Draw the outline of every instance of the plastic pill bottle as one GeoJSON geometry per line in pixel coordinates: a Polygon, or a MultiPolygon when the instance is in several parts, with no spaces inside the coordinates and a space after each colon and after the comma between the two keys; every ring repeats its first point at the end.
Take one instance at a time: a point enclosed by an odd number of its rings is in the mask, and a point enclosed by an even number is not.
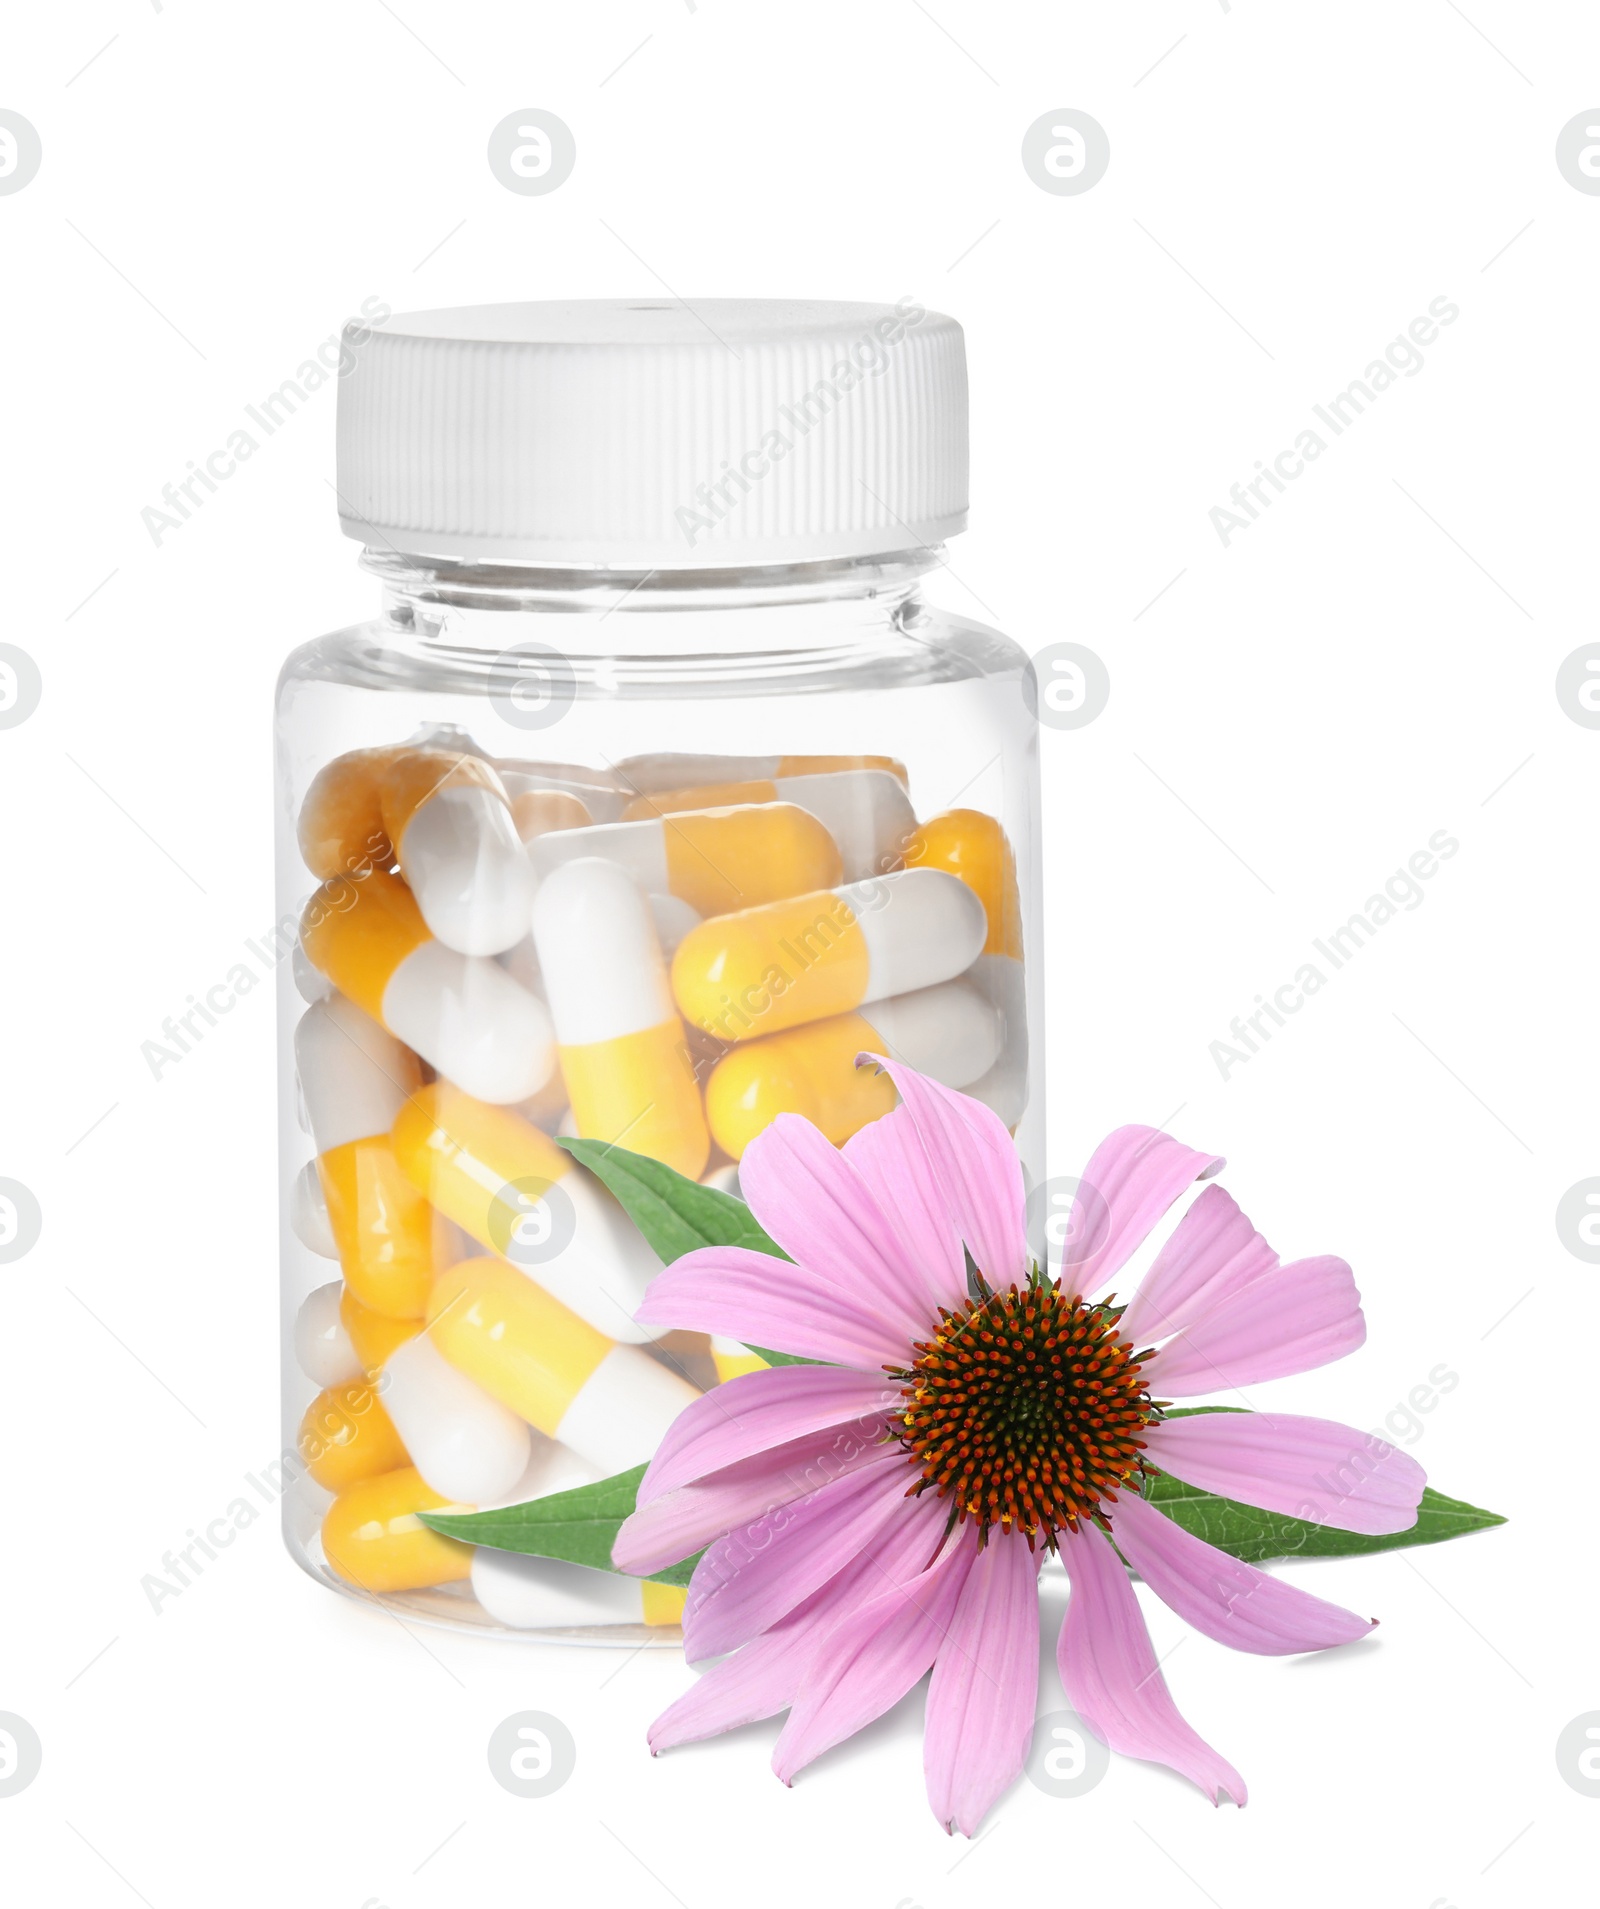
{"type": "Polygon", "coordinates": [[[626,1642],[676,1639],[682,1590],[442,1537],[418,1512],[527,1503],[640,1465],[690,1398],[753,1364],[747,1348],[679,1331],[655,1338],[631,1316],[660,1262],[610,1192],[557,1141],[575,1135],[736,1193],[739,1157],[778,1112],[806,1115],[838,1145],[896,1103],[887,1075],[854,1066],[860,1050],[887,1052],[998,1110],[1036,1181],[1043,1170],[1039,800],[1030,665],[1014,642],[926,600],[967,504],[967,384],[961,327],[921,306],[719,300],[518,304],[411,314],[348,332],[338,407],[338,513],[382,593],[377,615],[293,652],[277,696],[285,1533],[295,1560],[330,1587],[413,1616],[513,1634],[626,1642]]]}

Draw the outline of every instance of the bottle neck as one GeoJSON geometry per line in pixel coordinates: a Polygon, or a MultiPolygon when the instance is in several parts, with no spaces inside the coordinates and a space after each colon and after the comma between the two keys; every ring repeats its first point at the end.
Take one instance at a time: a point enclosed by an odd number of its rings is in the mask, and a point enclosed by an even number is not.
{"type": "Polygon", "coordinates": [[[738,648],[777,646],[858,643],[867,631],[915,627],[920,579],[943,561],[942,547],[932,546],[886,555],[772,567],[688,570],[563,569],[456,562],[367,546],[360,561],[383,585],[385,615],[391,624],[424,637],[503,648],[512,618],[560,618],[563,650],[652,651],[722,645],[738,625],[738,648]]]}

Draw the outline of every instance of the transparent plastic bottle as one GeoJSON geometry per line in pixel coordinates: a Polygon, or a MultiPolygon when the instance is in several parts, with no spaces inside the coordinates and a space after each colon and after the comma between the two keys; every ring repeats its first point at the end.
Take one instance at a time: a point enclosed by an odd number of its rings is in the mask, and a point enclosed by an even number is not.
{"type": "Polygon", "coordinates": [[[555,1140],[594,1138],[736,1193],[739,1155],[778,1111],[806,1114],[838,1144],[895,1103],[886,1077],[853,1065],[858,1050],[889,1051],[1001,1112],[1034,1179],[1042,1176],[1040,865],[1036,729],[1027,656],[1005,637],[928,605],[921,586],[965,512],[965,386],[959,327],[918,308],[713,302],[698,306],[540,305],[415,315],[354,339],[340,407],[340,511],[384,593],[380,616],[294,651],[280,679],[276,728],[279,914],[287,944],[281,995],[285,1536],[298,1563],[334,1588],[444,1623],[593,1641],[675,1640],[682,1593],[593,1570],[456,1545],[416,1523],[417,1509],[519,1503],[638,1465],[691,1397],[752,1363],[746,1348],[678,1331],[653,1340],[630,1316],[658,1263],[615,1201],[555,1140]]]}

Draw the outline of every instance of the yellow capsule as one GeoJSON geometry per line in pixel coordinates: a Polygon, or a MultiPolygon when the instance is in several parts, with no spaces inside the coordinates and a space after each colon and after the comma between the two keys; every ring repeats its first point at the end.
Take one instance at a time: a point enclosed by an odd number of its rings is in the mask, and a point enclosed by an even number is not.
{"type": "Polygon", "coordinates": [[[308,1005],[294,1033],[297,1070],[306,1112],[318,1149],[316,1172],[333,1241],[348,1283],[361,1302],[385,1314],[420,1316],[435,1269],[434,1218],[426,1203],[401,1173],[390,1146],[388,1129],[406,1094],[421,1081],[416,1057],[342,994],[308,1005]]]}
{"type": "Polygon", "coordinates": [[[689,1178],[698,1177],[710,1152],[699,1090],[681,1024],[674,1020],[605,1041],[561,1047],[560,1058],[579,1135],[604,1140],[661,1161],[689,1178]]]}
{"type": "Polygon", "coordinates": [[[609,1475],[651,1457],[672,1419],[697,1396],[694,1388],[635,1345],[617,1345],[512,1266],[495,1258],[464,1261],[439,1277],[429,1304],[429,1333],[443,1356],[502,1404],[609,1475]]]}
{"type": "Polygon", "coordinates": [[[318,1156],[317,1169],[346,1283],[366,1308],[397,1318],[420,1318],[436,1271],[435,1224],[433,1210],[401,1171],[386,1133],[345,1143],[318,1156]]]}
{"type": "Polygon", "coordinates": [[[893,1110],[899,1097],[888,1075],[854,1064],[860,1051],[890,1052],[869,1020],[859,1013],[848,1013],[737,1045],[715,1066],[707,1080],[705,1098],[707,1120],[715,1143],[733,1160],[741,1159],[746,1148],[780,1113],[793,1113],[809,1120],[837,1147],[867,1123],[893,1110]]]}
{"type": "Polygon", "coordinates": [[[305,864],[319,880],[362,876],[375,869],[387,869],[394,861],[393,847],[383,822],[381,788],[383,774],[400,751],[396,746],[354,750],[331,761],[312,779],[297,820],[298,841],[305,864]]]}
{"type": "Polygon", "coordinates": [[[993,816],[971,809],[953,809],[917,826],[906,848],[906,866],[941,870],[960,878],[984,903],[988,925],[983,954],[1001,954],[1020,959],[1023,953],[1021,907],[1014,853],[1001,825],[993,816]]]}
{"type": "Polygon", "coordinates": [[[420,1312],[415,1316],[402,1318],[383,1314],[364,1305],[347,1288],[340,1301],[339,1315],[362,1369],[369,1374],[375,1374],[383,1367],[394,1350],[422,1330],[423,1320],[420,1312]]]}
{"type": "Polygon", "coordinates": [[[541,835],[530,848],[531,862],[542,877],[580,858],[600,857],[624,870],[646,894],[672,894],[703,916],[723,914],[833,884],[843,873],[839,849],[822,819],[793,802],[774,802],[708,808],[541,835]]]}
{"type": "Polygon", "coordinates": [[[855,1065],[861,1052],[888,1055],[947,1086],[964,1089],[984,1077],[1001,1056],[1004,1033],[1002,1015],[968,976],[874,1003],[859,1011],[735,1045],[714,1067],[706,1084],[706,1112],[714,1141],[730,1158],[739,1159],[750,1142],[782,1112],[806,1117],[837,1146],[892,1109],[898,1096],[887,1074],[855,1065]]]}
{"type": "MultiPolygon", "coordinates": [[[[900,867],[906,842],[917,823],[903,784],[884,769],[848,769],[770,780],[751,780],[708,785],[635,797],[622,812],[624,823],[653,817],[686,819],[686,813],[715,810],[737,805],[791,805],[809,814],[825,829],[839,852],[839,870],[818,869],[811,881],[761,894],[752,886],[738,906],[750,906],[807,888],[829,886],[835,879],[858,880],[900,867]]],[[[725,912],[727,906],[702,912],[725,912]]]]}
{"type": "Polygon", "coordinates": [[[722,1041],[735,1042],[772,1034],[935,985],[961,973],[980,952],[986,931],[983,907],[973,891],[947,872],[917,869],[898,872],[704,922],[684,936],[672,963],[672,986],[679,1008],[689,1022],[722,1041]]]}
{"type": "Polygon", "coordinates": [[[614,1347],[610,1338],[566,1308],[517,1269],[494,1257],[461,1261],[437,1280],[428,1308],[428,1330],[442,1354],[487,1391],[548,1436],[556,1437],[568,1407],[614,1347]]]}
{"type": "Polygon", "coordinates": [[[360,1480],[341,1493],[326,1513],[321,1532],[324,1555],[330,1567],[347,1582],[367,1592],[380,1593],[423,1588],[464,1580],[470,1576],[473,1547],[430,1530],[416,1517],[419,1511],[465,1511],[473,1508],[455,1504],[431,1490],[414,1468],[407,1467],[360,1480]]]}
{"type": "Polygon", "coordinates": [[[314,1481],[337,1494],[360,1480],[407,1466],[410,1458],[372,1382],[360,1381],[323,1390],[307,1409],[299,1428],[298,1451],[314,1481]]]}

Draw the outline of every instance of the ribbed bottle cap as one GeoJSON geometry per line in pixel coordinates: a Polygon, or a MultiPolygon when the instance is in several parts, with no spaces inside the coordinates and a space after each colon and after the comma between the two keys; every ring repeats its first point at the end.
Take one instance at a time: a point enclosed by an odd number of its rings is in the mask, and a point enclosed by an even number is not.
{"type": "Polygon", "coordinates": [[[395,315],[378,330],[346,329],[353,366],[339,384],[337,485],[343,529],[367,544],[420,555],[556,566],[693,569],[776,564],[888,553],[939,542],[964,527],[967,502],[967,397],[963,335],[956,321],[903,300],[896,306],[775,300],[532,302],[395,315]]]}

